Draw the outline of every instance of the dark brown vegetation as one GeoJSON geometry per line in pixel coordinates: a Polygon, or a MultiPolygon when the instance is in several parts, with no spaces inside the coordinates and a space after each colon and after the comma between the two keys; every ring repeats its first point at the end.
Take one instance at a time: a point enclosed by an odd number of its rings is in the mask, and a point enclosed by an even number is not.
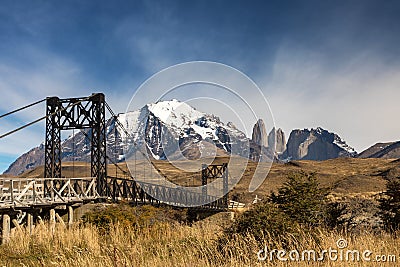
{"type": "MultiPolygon", "coordinates": [[[[378,211],[378,200],[385,189],[387,180],[400,176],[400,161],[392,159],[377,159],[341,158],[326,161],[294,161],[287,163],[273,163],[270,169],[268,165],[263,163],[257,166],[255,162],[249,161],[247,166],[232,166],[244,169],[244,174],[239,182],[230,193],[230,198],[246,204],[246,207],[250,206],[256,196],[264,200],[270,196],[271,192],[276,192],[283,184],[289,175],[300,172],[313,173],[321,187],[330,188],[328,198],[332,201],[348,207],[347,219],[352,218],[356,224],[371,227],[378,227],[379,219],[376,215],[378,211]],[[254,172],[257,167],[269,173],[262,185],[255,192],[249,193],[248,188],[254,172]]],[[[200,172],[191,173],[182,171],[166,161],[155,161],[156,166],[167,179],[183,186],[201,186],[201,176],[200,172]]],[[[63,166],[63,175],[67,177],[78,176],[90,176],[90,164],[79,162],[65,162],[63,166]]],[[[148,177],[155,174],[139,160],[136,167],[136,176],[141,177],[148,177]]],[[[43,177],[43,167],[38,167],[37,169],[24,173],[21,177],[43,177]]],[[[108,174],[112,176],[116,175],[124,177],[123,173],[110,164],[108,174]]],[[[228,157],[218,157],[213,162],[217,164],[230,161],[228,157]]],[[[128,172],[128,169],[124,163],[119,166],[128,172]]]]}
{"type": "MultiPolygon", "coordinates": [[[[316,177],[321,185],[327,187],[333,187],[333,193],[338,194],[367,194],[384,191],[387,177],[393,177],[400,173],[400,162],[392,159],[371,159],[341,158],[324,161],[294,161],[287,163],[274,163],[271,168],[265,181],[256,191],[251,194],[247,193],[249,184],[257,165],[255,162],[249,161],[242,178],[238,184],[234,188],[233,194],[240,194],[242,202],[248,202],[254,198],[256,194],[259,196],[266,196],[275,191],[283,184],[288,174],[301,171],[309,173],[315,173],[316,177]]],[[[197,185],[201,184],[200,173],[193,173],[183,172],[165,161],[154,161],[163,174],[170,180],[183,185],[190,183],[197,185]]],[[[63,164],[63,175],[67,177],[85,177],[90,176],[90,164],[81,162],[67,162],[63,164]]],[[[43,177],[43,167],[39,167],[20,176],[21,177],[43,177]]],[[[143,171],[150,175],[150,169],[144,169],[143,165],[139,162],[136,170],[138,175],[143,175],[143,171]]],[[[217,164],[230,161],[228,157],[220,157],[213,162],[217,164]]],[[[114,176],[116,172],[114,165],[109,165],[108,174],[114,176]]],[[[260,166],[268,172],[268,165],[260,166]]],[[[121,168],[127,170],[125,164],[120,164],[121,168]]],[[[117,172],[119,176],[124,176],[119,169],[117,172]]]]}
{"type": "MultiPolygon", "coordinates": [[[[345,238],[349,249],[363,250],[372,250],[375,255],[399,255],[399,240],[393,228],[389,234],[382,231],[374,233],[370,231],[358,232],[348,232],[340,218],[342,207],[331,206],[332,200],[327,193],[335,187],[325,187],[320,184],[315,173],[293,172],[284,179],[282,186],[263,200],[240,215],[228,226],[222,227],[211,218],[191,224],[187,223],[186,210],[175,210],[169,207],[161,208],[150,206],[134,207],[124,204],[103,205],[98,209],[86,214],[80,223],[68,229],[58,224],[54,232],[46,225],[38,224],[32,233],[23,228],[14,232],[10,243],[0,247],[0,263],[6,266],[189,266],[253,266],[257,265],[270,266],[291,266],[289,262],[275,260],[260,262],[256,253],[266,245],[271,249],[299,250],[313,250],[318,251],[336,246],[338,240],[345,238]]],[[[330,261],[326,259],[321,262],[307,260],[293,263],[297,266],[363,266],[367,262],[347,261],[330,261]]],[[[395,261],[373,263],[367,266],[392,266],[399,260],[395,257],[395,261]]],[[[393,187],[389,182],[388,191],[397,190],[400,183],[396,182],[393,187]]],[[[391,194],[386,194],[388,203],[396,204],[397,199],[390,198],[391,194]]],[[[394,175],[394,169],[389,169],[386,175],[394,175]]]]}

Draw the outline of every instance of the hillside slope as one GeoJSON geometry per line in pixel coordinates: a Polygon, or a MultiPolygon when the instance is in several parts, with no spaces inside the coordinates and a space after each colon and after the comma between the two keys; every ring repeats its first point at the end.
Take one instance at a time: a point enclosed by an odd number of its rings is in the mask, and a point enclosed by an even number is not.
{"type": "Polygon", "coordinates": [[[388,158],[386,159],[395,158],[400,158],[400,141],[396,142],[380,143],[378,143],[365,150],[357,156],[360,158],[388,158]]]}
{"type": "MultiPolygon", "coordinates": [[[[294,161],[287,163],[273,163],[267,177],[261,186],[253,193],[248,193],[248,188],[254,172],[257,167],[267,169],[267,165],[259,164],[249,161],[242,178],[230,194],[235,195],[242,201],[247,203],[251,203],[255,196],[262,197],[268,196],[271,192],[276,190],[283,184],[290,173],[302,171],[315,174],[322,186],[331,187],[333,193],[347,195],[355,194],[366,195],[379,193],[385,189],[385,178],[395,177],[400,174],[400,160],[380,159],[339,158],[325,161],[294,161]]],[[[201,172],[185,172],[177,168],[169,162],[156,159],[155,163],[161,171],[171,182],[185,186],[201,186],[201,172]]],[[[67,177],[85,177],[90,176],[90,164],[83,162],[67,162],[63,164],[63,174],[67,177]]],[[[43,177],[43,167],[41,166],[23,174],[19,177],[43,177]]],[[[145,169],[145,165],[138,161],[136,172],[136,176],[144,176],[149,177],[152,175],[149,169],[145,169]]],[[[216,165],[229,161],[229,157],[219,157],[213,161],[216,165]]],[[[109,164],[108,173],[112,175],[116,175],[116,168],[109,164]]],[[[125,163],[119,163],[123,169],[127,170],[125,163]]],[[[119,171],[118,175],[122,175],[119,171]]]]}

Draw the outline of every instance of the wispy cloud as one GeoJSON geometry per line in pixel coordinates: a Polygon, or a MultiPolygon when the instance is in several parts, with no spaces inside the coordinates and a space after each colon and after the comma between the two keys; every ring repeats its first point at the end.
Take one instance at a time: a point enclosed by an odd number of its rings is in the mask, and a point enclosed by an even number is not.
{"type": "MultiPolygon", "coordinates": [[[[400,6],[396,1],[384,3],[371,0],[360,3],[329,3],[325,1],[300,2],[289,5],[283,2],[254,1],[250,4],[239,1],[196,1],[188,3],[184,1],[137,1],[113,6],[107,1],[89,1],[69,3],[38,3],[7,1],[0,6],[0,114],[51,95],[65,97],[90,95],[93,91],[101,91],[106,93],[108,101],[116,112],[123,112],[136,88],[150,76],[163,68],[179,63],[195,60],[207,60],[225,63],[241,70],[258,82],[270,103],[278,126],[282,126],[287,134],[294,128],[321,126],[338,133],[359,150],[378,141],[397,140],[400,128],[394,122],[399,111],[396,101],[399,96],[399,19],[400,6]]],[[[5,153],[18,155],[43,141],[43,129],[39,126],[24,130],[30,138],[13,136],[0,141],[0,155],[5,153]]],[[[17,114],[12,119],[0,121],[0,131],[6,131],[44,114],[40,107],[25,113],[17,114]]],[[[229,121],[229,111],[212,107],[214,112],[229,121]]],[[[185,100],[196,94],[189,93],[181,95],[185,100]]],[[[246,124],[251,125],[253,118],[248,118],[246,124]]],[[[246,125],[245,130],[250,131],[251,126],[246,125]]],[[[246,95],[252,101],[254,96],[246,95]]]]}
{"type": "MultiPolygon", "coordinates": [[[[32,47],[21,46],[17,48],[26,58],[26,64],[21,64],[21,60],[9,60],[0,64],[0,88],[1,92],[0,103],[0,113],[3,114],[39,100],[51,96],[65,97],[90,95],[92,93],[90,87],[96,83],[82,79],[79,65],[61,57],[45,51],[32,47]]],[[[11,155],[17,156],[38,145],[44,141],[44,121],[36,125],[32,126],[12,135],[0,140],[0,154],[11,155]]],[[[2,134],[8,132],[45,115],[45,104],[43,103],[28,109],[1,119],[0,130],[2,134]]]]}
{"type": "Polygon", "coordinates": [[[301,128],[321,126],[338,133],[359,151],[379,141],[393,141],[399,139],[400,126],[394,122],[399,111],[398,102],[400,95],[400,66],[394,65],[386,65],[382,58],[370,51],[363,51],[348,58],[347,63],[338,68],[331,67],[329,61],[315,53],[306,50],[300,51],[293,50],[286,47],[285,52],[277,55],[273,74],[263,81],[264,92],[270,101],[277,125],[283,127],[288,134],[293,128],[301,128]]]}

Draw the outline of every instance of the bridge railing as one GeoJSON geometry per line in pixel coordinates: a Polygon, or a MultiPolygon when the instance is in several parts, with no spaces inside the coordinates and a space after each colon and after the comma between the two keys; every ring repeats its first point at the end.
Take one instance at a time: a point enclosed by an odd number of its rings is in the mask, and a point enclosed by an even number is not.
{"type": "Polygon", "coordinates": [[[85,177],[81,178],[0,178],[0,209],[31,208],[35,206],[50,206],[86,202],[102,198],[107,198],[114,201],[125,200],[142,204],[165,204],[184,207],[196,207],[196,204],[201,202],[208,203],[199,208],[215,209],[219,210],[228,208],[222,197],[221,199],[215,196],[184,191],[178,188],[173,188],[165,186],[148,183],[136,182],[136,180],[111,177],[107,177],[107,190],[106,195],[99,195],[97,191],[96,177],[85,177]],[[163,199],[162,203],[157,199],[163,199]]]}
{"type": "Polygon", "coordinates": [[[36,206],[41,206],[73,203],[93,200],[99,197],[99,196],[96,190],[96,177],[84,177],[82,178],[0,178],[0,209],[11,208],[20,208],[36,206]]]}
{"type": "Polygon", "coordinates": [[[228,208],[228,206],[224,199],[219,197],[200,193],[184,191],[179,188],[175,188],[157,184],[138,182],[132,179],[128,179],[113,177],[107,177],[107,197],[114,201],[123,200],[133,201],[131,202],[146,204],[144,203],[155,204],[164,204],[183,207],[196,207],[198,203],[209,203],[198,208],[216,209],[219,210],[228,208]],[[160,202],[159,199],[165,200],[160,202]]]}

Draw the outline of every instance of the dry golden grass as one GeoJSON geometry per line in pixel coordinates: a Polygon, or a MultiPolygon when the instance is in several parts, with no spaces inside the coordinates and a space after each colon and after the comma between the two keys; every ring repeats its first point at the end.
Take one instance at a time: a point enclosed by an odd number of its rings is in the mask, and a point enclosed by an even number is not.
{"type": "MultiPolygon", "coordinates": [[[[380,191],[384,189],[385,182],[382,178],[388,173],[392,172],[400,174],[399,165],[399,160],[381,159],[339,158],[325,161],[293,161],[287,164],[281,163],[274,163],[269,172],[267,178],[257,191],[252,194],[267,195],[270,191],[280,187],[285,180],[288,173],[298,171],[315,172],[321,184],[325,186],[336,185],[335,191],[342,193],[351,192],[351,193],[372,192],[380,191]]],[[[201,185],[201,172],[193,173],[183,171],[177,168],[167,161],[156,160],[155,163],[162,173],[170,180],[183,185],[187,184],[191,178],[194,185],[201,185]]],[[[63,176],[68,177],[83,177],[90,176],[90,163],[78,162],[63,162],[63,176]]],[[[235,188],[237,192],[247,191],[250,181],[258,164],[249,160],[247,166],[238,166],[245,170],[243,177],[235,188]]],[[[19,177],[43,177],[43,165],[33,170],[24,173],[19,177]]],[[[136,176],[151,175],[150,171],[142,162],[137,161],[136,176]]],[[[112,165],[108,165],[108,174],[114,177],[117,172],[118,176],[123,176],[120,170],[118,170],[112,165]]],[[[228,157],[217,157],[213,163],[218,164],[230,161],[228,157]]],[[[125,164],[121,162],[120,167],[128,172],[128,170],[125,164]]]]}
{"type": "MultiPolygon", "coordinates": [[[[321,262],[291,262],[269,261],[261,262],[257,260],[257,253],[261,248],[253,237],[236,237],[220,245],[217,241],[223,232],[221,227],[210,219],[191,226],[167,223],[159,223],[147,228],[132,228],[114,225],[106,236],[93,226],[75,225],[70,230],[58,225],[53,234],[46,225],[38,225],[31,234],[26,231],[15,231],[10,243],[0,246],[0,266],[170,266],[393,266],[400,265],[400,239],[387,234],[378,235],[367,231],[352,235],[333,232],[316,230],[316,234],[322,242],[318,243],[305,233],[300,240],[293,240],[297,250],[314,249],[318,251],[331,247],[336,249],[336,240],[344,237],[349,243],[348,248],[363,251],[367,249],[381,255],[396,255],[397,262],[379,263],[327,261],[321,262]]],[[[248,194],[248,185],[257,166],[254,162],[249,162],[242,179],[235,187],[231,194],[238,194],[241,201],[248,203],[257,195],[262,198],[281,186],[289,173],[298,171],[315,172],[321,185],[334,187],[330,198],[336,201],[346,198],[363,198],[370,199],[385,188],[385,175],[395,175],[399,173],[398,161],[383,159],[336,159],[321,162],[309,161],[296,161],[286,164],[274,163],[267,178],[258,190],[248,194]]],[[[168,179],[184,186],[191,179],[188,185],[200,185],[200,173],[186,173],[177,169],[167,162],[157,161],[157,165],[168,179]]],[[[72,163],[63,163],[63,175],[68,177],[77,176],[89,176],[89,164],[76,162],[72,163]]],[[[22,177],[43,177],[43,166],[22,175],[22,177]]],[[[272,248],[281,249],[281,241],[272,240],[272,248]]],[[[107,172],[113,176],[117,170],[111,165],[107,172]]],[[[215,163],[227,162],[228,158],[220,157],[215,163]]],[[[138,170],[137,175],[145,175],[145,170],[139,166],[143,173],[138,170]]],[[[126,166],[120,166],[126,170],[126,166]]]]}
{"type": "MultiPolygon", "coordinates": [[[[337,239],[345,237],[349,244],[348,248],[363,251],[368,249],[374,252],[371,258],[378,254],[385,255],[396,255],[396,263],[375,263],[338,261],[310,262],[281,262],[276,259],[272,262],[267,261],[263,262],[258,261],[257,253],[262,247],[251,237],[238,237],[231,239],[219,246],[217,240],[222,233],[222,229],[211,222],[204,221],[191,226],[160,223],[147,228],[130,228],[114,225],[108,234],[102,234],[93,226],[74,225],[70,230],[58,225],[54,233],[50,231],[48,225],[40,225],[35,228],[32,235],[25,230],[15,232],[11,240],[8,244],[0,246],[0,266],[83,266],[87,267],[112,266],[396,266],[400,257],[400,239],[386,234],[376,235],[366,232],[356,236],[347,236],[339,233],[318,231],[314,233],[322,240],[319,245],[305,233],[301,241],[297,241],[296,249],[300,250],[311,249],[318,251],[331,247],[335,249],[337,239]]],[[[271,248],[281,249],[282,247],[278,239],[272,242],[271,248]]]]}
{"type": "MultiPolygon", "coordinates": [[[[331,187],[334,198],[347,199],[359,195],[363,197],[373,198],[385,189],[386,182],[384,178],[388,176],[396,176],[400,175],[400,169],[399,160],[389,159],[379,159],[339,158],[325,161],[294,161],[287,163],[276,163],[272,164],[267,177],[260,187],[255,191],[251,193],[248,191],[250,182],[257,167],[268,170],[268,165],[262,163],[258,165],[256,162],[249,161],[247,166],[240,164],[231,168],[243,169],[244,173],[231,192],[231,196],[236,196],[238,201],[249,204],[253,201],[256,195],[260,198],[264,198],[274,191],[281,187],[290,173],[302,171],[316,174],[317,179],[322,186],[331,187]]],[[[153,162],[161,172],[161,174],[174,183],[184,186],[201,186],[201,173],[184,171],[174,166],[168,161],[157,160],[153,162]]],[[[63,162],[62,174],[66,177],[85,177],[90,176],[90,164],[82,162],[63,162]]],[[[150,182],[155,171],[151,171],[148,165],[139,160],[135,169],[131,170],[133,174],[141,180],[150,182]]],[[[22,174],[21,177],[43,177],[43,166],[22,174]]],[[[113,165],[108,165],[108,175],[113,176],[124,177],[123,173],[113,165]]],[[[229,162],[230,157],[218,157],[214,159],[213,163],[218,164],[229,162]]],[[[130,172],[124,162],[118,165],[125,171],[130,172]]],[[[230,179],[237,178],[231,176],[230,179]]]]}

